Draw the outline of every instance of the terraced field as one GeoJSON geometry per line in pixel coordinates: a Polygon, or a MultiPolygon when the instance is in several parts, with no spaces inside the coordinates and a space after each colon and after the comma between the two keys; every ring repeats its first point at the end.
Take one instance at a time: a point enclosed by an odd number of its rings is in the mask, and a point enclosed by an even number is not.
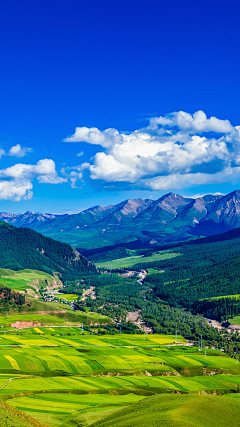
{"type": "Polygon", "coordinates": [[[201,352],[198,348],[184,345],[184,339],[180,337],[178,345],[174,345],[175,337],[163,335],[91,335],[83,334],[80,327],[58,327],[40,327],[2,332],[0,336],[0,404],[13,411],[22,411],[29,420],[36,420],[36,426],[104,426],[165,426],[208,427],[227,426],[226,422],[233,418],[232,427],[237,426],[235,419],[240,407],[240,380],[240,364],[217,350],[208,350],[201,352]],[[203,412],[201,424],[197,418],[197,412],[201,407],[203,412]],[[224,410],[225,414],[217,424],[217,414],[224,410]],[[207,424],[207,414],[211,410],[211,424],[207,424]]]}

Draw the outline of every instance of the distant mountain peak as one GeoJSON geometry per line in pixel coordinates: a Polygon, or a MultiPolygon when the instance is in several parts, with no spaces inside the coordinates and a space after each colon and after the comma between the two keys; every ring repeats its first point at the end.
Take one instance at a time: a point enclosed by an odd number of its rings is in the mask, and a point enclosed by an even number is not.
{"type": "Polygon", "coordinates": [[[190,239],[194,235],[200,236],[219,233],[235,228],[240,227],[240,190],[236,190],[226,195],[218,194],[210,194],[188,198],[172,192],[168,192],[156,200],[139,198],[133,199],[129,198],[115,205],[102,206],[97,205],[77,213],[61,215],[28,211],[23,214],[0,213],[0,219],[18,227],[27,227],[79,247],[96,247],[120,244],[137,241],[146,245],[152,241],[161,244],[178,240],[190,239]]]}

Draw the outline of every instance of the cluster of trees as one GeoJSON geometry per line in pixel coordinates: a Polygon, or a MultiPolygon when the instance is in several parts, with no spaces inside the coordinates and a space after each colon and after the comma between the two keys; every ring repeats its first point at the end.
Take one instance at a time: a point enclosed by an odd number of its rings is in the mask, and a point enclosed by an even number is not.
{"type": "Polygon", "coordinates": [[[222,323],[223,321],[236,316],[240,315],[240,300],[233,297],[229,298],[225,297],[226,298],[222,298],[216,299],[199,301],[195,302],[192,308],[192,313],[201,313],[205,316],[209,318],[218,320],[222,323]]]}
{"type": "Polygon", "coordinates": [[[5,311],[9,311],[10,308],[19,308],[25,304],[25,296],[22,294],[14,291],[6,287],[0,287],[0,312],[5,311]]]}
{"type": "Polygon", "coordinates": [[[202,335],[202,341],[204,346],[214,346],[215,348],[222,349],[227,353],[237,358],[240,351],[240,337],[236,334],[230,334],[224,331],[220,333],[214,328],[209,326],[205,318],[201,315],[195,315],[183,308],[177,308],[158,298],[147,284],[140,285],[135,278],[124,279],[116,274],[110,275],[104,275],[92,277],[92,281],[95,286],[95,290],[97,294],[97,299],[95,300],[88,298],[84,303],[79,299],[79,308],[84,311],[89,308],[93,311],[108,316],[117,321],[115,325],[105,327],[110,330],[106,333],[114,333],[117,329],[120,333],[120,325],[123,332],[127,332],[132,333],[136,332],[143,333],[134,325],[126,321],[128,311],[134,311],[141,310],[142,319],[147,326],[151,327],[154,333],[175,334],[182,335],[196,344],[200,346],[200,338],[202,335]]]}
{"type": "Polygon", "coordinates": [[[117,247],[115,249],[103,252],[96,253],[88,256],[88,259],[92,261],[93,262],[97,262],[106,261],[124,258],[129,256],[130,251],[128,250],[124,247],[117,247]]]}
{"type": "Polygon", "coordinates": [[[147,263],[142,263],[133,267],[139,269],[152,267],[160,270],[165,270],[164,273],[149,275],[145,280],[153,289],[156,296],[173,306],[178,307],[184,307],[191,309],[194,304],[201,299],[227,295],[235,295],[240,293],[240,239],[200,244],[193,244],[177,248],[179,256],[172,259],[147,263]]]}
{"type": "Polygon", "coordinates": [[[96,267],[84,257],[77,252],[69,245],[52,239],[42,235],[28,228],[16,228],[4,222],[0,222],[0,267],[13,270],[32,269],[43,271],[50,274],[56,272],[60,273],[60,279],[64,281],[67,279],[73,280],[85,274],[96,274],[96,267]]]}

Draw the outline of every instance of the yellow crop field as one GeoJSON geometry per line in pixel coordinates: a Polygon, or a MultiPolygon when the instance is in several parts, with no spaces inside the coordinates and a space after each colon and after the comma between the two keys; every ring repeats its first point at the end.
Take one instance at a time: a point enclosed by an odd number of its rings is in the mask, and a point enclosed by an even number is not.
{"type": "Polygon", "coordinates": [[[5,358],[10,362],[13,369],[20,370],[20,368],[18,364],[15,359],[8,355],[4,355],[5,358]]]}
{"type": "Polygon", "coordinates": [[[34,328],[34,330],[38,333],[43,334],[45,333],[38,328],[34,328]]]}

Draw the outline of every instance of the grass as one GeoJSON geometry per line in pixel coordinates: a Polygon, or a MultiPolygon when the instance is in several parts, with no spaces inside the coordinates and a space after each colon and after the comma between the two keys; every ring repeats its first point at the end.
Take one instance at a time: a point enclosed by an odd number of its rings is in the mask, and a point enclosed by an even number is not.
{"type": "Polygon", "coordinates": [[[47,313],[50,312],[63,311],[61,310],[68,311],[72,311],[72,308],[66,304],[63,305],[63,304],[56,302],[48,302],[42,301],[30,296],[27,296],[26,299],[26,303],[29,304],[30,304],[32,312],[33,311],[43,311],[47,313]]]}
{"type": "MultiPolygon", "coordinates": [[[[176,377],[151,377],[137,376],[84,378],[80,377],[64,377],[25,379],[20,379],[10,382],[1,392],[2,396],[9,394],[8,404],[27,413],[38,420],[51,426],[86,425],[93,425],[105,427],[110,426],[156,426],[197,426],[212,427],[232,425],[238,426],[235,421],[240,409],[240,399],[225,399],[220,396],[204,396],[195,393],[216,393],[216,388],[227,392],[237,388],[237,384],[240,384],[240,376],[232,376],[226,379],[225,375],[218,375],[213,377],[196,377],[192,378],[176,377]],[[183,395],[175,394],[177,391],[187,393],[183,395]],[[161,394],[148,398],[146,396],[157,394],[161,394]],[[121,411],[123,406],[129,406],[121,411]],[[20,395],[17,390],[21,390],[20,395]]],[[[230,397],[240,395],[230,393],[230,397]]]]}
{"type": "MultiPolygon", "coordinates": [[[[23,411],[26,417],[48,427],[88,426],[111,427],[151,426],[202,427],[224,427],[228,425],[237,426],[240,400],[232,397],[240,397],[238,393],[240,385],[240,364],[219,351],[207,349],[206,354],[199,352],[196,347],[174,346],[175,336],[151,334],[145,336],[136,334],[102,335],[82,335],[81,327],[56,326],[29,328],[18,331],[14,330],[0,333],[0,402],[6,401],[11,411],[23,411]],[[215,394],[229,396],[229,400],[215,394]]],[[[26,427],[23,423],[18,427],[26,427]]],[[[179,341],[185,342],[180,336],[179,341]]]]}
{"type": "Polygon", "coordinates": [[[148,274],[155,274],[163,272],[163,270],[159,270],[152,268],[148,268],[148,274]]]}
{"type": "MultiPolygon", "coordinates": [[[[240,374],[240,367],[235,360],[224,356],[220,351],[216,354],[208,353],[206,357],[193,349],[159,347],[169,340],[174,340],[174,336],[155,336],[145,340],[136,335],[123,336],[119,341],[119,335],[106,337],[102,336],[82,335],[81,328],[43,328],[28,330],[0,335],[0,372],[5,373],[14,371],[21,373],[51,373],[59,374],[59,370],[66,375],[72,374],[77,375],[109,375],[124,374],[131,375],[135,374],[164,375],[178,375],[186,370],[192,370],[195,375],[201,375],[206,369],[210,372],[222,372],[240,374]]],[[[176,377],[173,384],[179,383],[176,377]]]]}
{"type": "Polygon", "coordinates": [[[54,278],[50,275],[41,271],[24,269],[26,270],[15,271],[4,269],[0,269],[0,284],[6,286],[16,291],[26,291],[26,289],[31,288],[31,284],[35,281],[42,283],[46,286],[46,280],[51,283],[54,278]]]}
{"type": "Polygon", "coordinates": [[[30,427],[28,426],[37,427],[45,427],[45,424],[43,424],[39,422],[35,419],[31,417],[31,418],[26,414],[23,412],[18,410],[12,406],[5,404],[7,403],[4,403],[0,404],[0,423],[1,427],[30,427]]]}
{"type": "Polygon", "coordinates": [[[162,395],[147,398],[133,405],[95,423],[93,425],[97,427],[112,427],[113,425],[117,427],[143,427],[147,425],[149,427],[161,426],[174,427],[211,427],[215,426],[220,427],[229,427],[227,426],[239,427],[239,419],[237,415],[240,410],[240,400],[238,403],[237,399],[223,399],[222,397],[210,396],[176,395],[162,395]]]}
{"type": "MultiPolygon", "coordinates": [[[[69,310],[65,312],[58,312],[52,315],[48,314],[36,314],[32,313],[24,314],[2,315],[0,317],[0,326],[9,326],[17,321],[27,321],[37,323],[41,323],[44,325],[59,325],[57,326],[80,324],[89,325],[92,323],[112,323],[111,319],[105,316],[95,313],[90,312],[86,313],[78,311],[71,311],[69,310]]],[[[65,306],[61,306],[61,309],[64,311],[65,306]]]]}
{"type": "Polygon", "coordinates": [[[214,297],[203,299],[201,299],[201,301],[206,300],[216,300],[226,298],[238,299],[236,300],[240,299],[240,294],[235,294],[237,295],[227,295],[214,297]]]}
{"type": "Polygon", "coordinates": [[[80,295],[74,294],[57,294],[56,293],[55,298],[60,299],[66,299],[71,302],[77,300],[79,296],[80,295]]]}
{"type": "Polygon", "coordinates": [[[92,393],[109,393],[113,395],[124,394],[128,393],[129,391],[139,393],[146,396],[150,394],[169,391],[192,392],[207,392],[216,393],[217,390],[228,392],[237,391],[237,387],[240,383],[240,376],[235,375],[228,379],[225,375],[216,375],[212,378],[202,376],[189,378],[174,376],[135,376],[113,376],[97,377],[86,376],[77,376],[64,377],[60,376],[27,378],[21,379],[17,379],[8,383],[5,387],[0,390],[0,397],[16,395],[20,397],[20,392],[26,397],[29,395],[54,392],[58,393],[65,392],[83,394],[83,395],[90,394],[88,399],[91,399],[92,393]]]}
{"type": "Polygon", "coordinates": [[[240,323],[240,316],[236,316],[230,319],[230,317],[228,320],[230,324],[234,324],[239,325],[240,323]]]}
{"type": "MultiPolygon", "coordinates": [[[[130,392],[125,395],[120,395],[98,394],[92,395],[90,400],[88,395],[60,394],[47,394],[35,395],[28,397],[17,398],[9,401],[8,403],[18,409],[22,409],[29,415],[33,416],[40,421],[46,422],[46,417],[49,424],[55,426],[57,426],[66,423],[79,413],[83,413],[82,419],[89,419],[89,415],[92,413],[95,419],[107,415],[106,407],[110,406],[110,412],[128,405],[135,403],[144,398],[144,396],[140,396],[130,392]],[[88,413],[86,418],[86,412],[88,413]]],[[[78,423],[80,420],[78,416],[78,423]]]]}
{"type": "Polygon", "coordinates": [[[121,268],[128,267],[132,267],[137,264],[142,262],[144,263],[162,260],[174,258],[180,255],[180,253],[174,253],[167,251],[159,251],[161,252],[157,252],[150,256],[145,257],[141,255],[139,256],[134,256],[110,261],[102,262],[96,262],[95,264],[97,267],[109,269],[121,268]]]}

